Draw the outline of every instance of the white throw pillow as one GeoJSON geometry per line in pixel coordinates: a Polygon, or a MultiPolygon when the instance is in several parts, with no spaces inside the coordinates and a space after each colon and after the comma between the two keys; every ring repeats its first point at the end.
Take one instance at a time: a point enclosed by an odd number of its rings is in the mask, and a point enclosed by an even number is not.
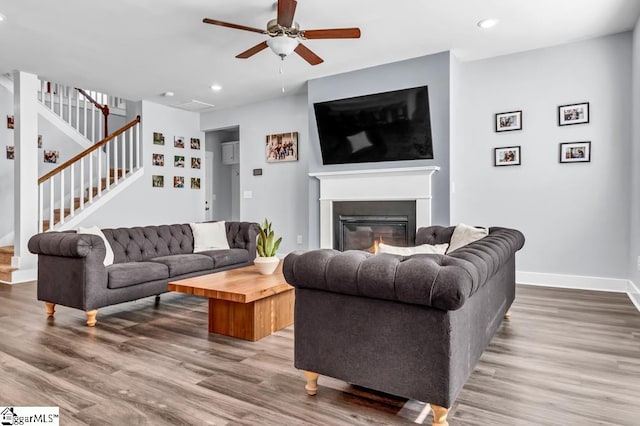
{"type": "Polygon", "coordinates": [[[88,228],[80,227],[77,228],[77,233],[82,234],[89,234],[99,236],[103,239],[106,250],[105,257],[103,263],[106,267],[114,263],[114,254],[110,244],[103,233],[98,226],[93,226],[88,228]]]}
{"type": "Polygon", "coordinates": [[[384,253],[408,256],[415,254],[444,254],[449,246],[450,245],[445,243],[443,244],[433,245],[425,244],[417,246],[411,247],[401,247],[380,243],[378,246],[378,253],[384,253]]]}
{"type": "Polygon", "coordinates": [[[460,223],[456,227],[452,235],[447,253],[450,253],[466,245],[483,238],[489,233],[487,228],[478,228],[460,223]]]}
{"type": "Polygon", "coordinates": [[[194,239],[194,253],[216,249],[229,249],[230,247],[228,243],[225,221],[217,221],[219,222],[199,223],[190,223],[194,239]]]}

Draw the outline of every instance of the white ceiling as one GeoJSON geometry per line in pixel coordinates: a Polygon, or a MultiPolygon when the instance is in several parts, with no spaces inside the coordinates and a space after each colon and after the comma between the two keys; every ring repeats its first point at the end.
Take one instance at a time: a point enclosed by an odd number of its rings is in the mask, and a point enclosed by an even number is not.
{"type": "Polygon", "coordinates": [[[0,13],[8,18],[0,24],[0,74],[22,69],[53,81],[104,92],[134,100],[145,99],[171,105],[197,100],[223,108],[280,96],[283,82],[288,93],[303,90],[306,80],[448,50],[464,61],[528,50],[630,30],[640,15],[640,0],[299,0],[295,18],[302,30],[359,26],[363,36],[357,40],[310,40],[303,43],[326,61],[313,68],[295,54],[284,60],[284,73],[279,75],[280,59],[268,49],[249,59],[236,59],[235,55],[267,39],[261,34],[204,24],[201,20],[206,17],[263,29],[276,14],[272,0],[63,0],[0,0],[0,13]],[[481,30],[475,24],[488,16],[501,21],[493,30],[481,30]],[[224,90],[215,93],[208,88],[214,83],[222,85],[224,90]],[[173,99],[159,96],[166,91],[175,92],[173,99]]]}

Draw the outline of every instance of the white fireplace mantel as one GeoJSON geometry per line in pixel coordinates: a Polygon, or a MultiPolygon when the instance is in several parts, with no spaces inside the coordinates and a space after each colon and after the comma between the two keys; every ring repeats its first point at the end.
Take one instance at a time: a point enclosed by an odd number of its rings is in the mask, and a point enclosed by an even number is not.
{"type": "Polygon", "coordinates": [[[309,176],[314,177],[320,180],[320,244],[322,248],[333,248],[333,201],[374,201],[397,200],[414,200],[416,204],[416,224],[417,228],[431,225],[431,175],[441,168],[435,166],[416,167],[326,172],[309,173],[309,176]]]}

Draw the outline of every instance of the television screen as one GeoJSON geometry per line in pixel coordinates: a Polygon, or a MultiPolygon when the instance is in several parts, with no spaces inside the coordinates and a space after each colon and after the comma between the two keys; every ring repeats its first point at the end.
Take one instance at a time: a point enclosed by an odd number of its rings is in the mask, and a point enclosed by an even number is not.
{"type": "Polygon", "coordinates": [[[433,152],[428,95],[428,87],[413,88],[317,103],[314,106],[323,161],[324,165],[335,164],[406,160],[433,159],[433,152]]]}

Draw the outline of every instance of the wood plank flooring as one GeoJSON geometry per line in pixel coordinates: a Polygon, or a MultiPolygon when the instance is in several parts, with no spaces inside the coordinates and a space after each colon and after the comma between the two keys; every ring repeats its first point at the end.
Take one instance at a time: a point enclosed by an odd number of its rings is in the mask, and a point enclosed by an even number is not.
{"type": "MultiPolygon", "coordinates": [[[[152,298],[101,309],[96,328],[85,327],[85,313],[57,305],[55,319],[46,319],[44,304],[36,300],[36,283],[12,285],[0,285],[0,406],[59,406],[62,425],[396,425],[431,422],[423,403],[377,393],[321,376],[317,397],[306,396],[303,375],[293,367],[293,325],[255,343],[207,333],[207,299],[175,293],[165,294],[157,307],[152,298]]],[[[450,411],[450,425],[640,425],[640,314],[624,294],[519,286],[511,318],[504,322],[450,411]]]]}

